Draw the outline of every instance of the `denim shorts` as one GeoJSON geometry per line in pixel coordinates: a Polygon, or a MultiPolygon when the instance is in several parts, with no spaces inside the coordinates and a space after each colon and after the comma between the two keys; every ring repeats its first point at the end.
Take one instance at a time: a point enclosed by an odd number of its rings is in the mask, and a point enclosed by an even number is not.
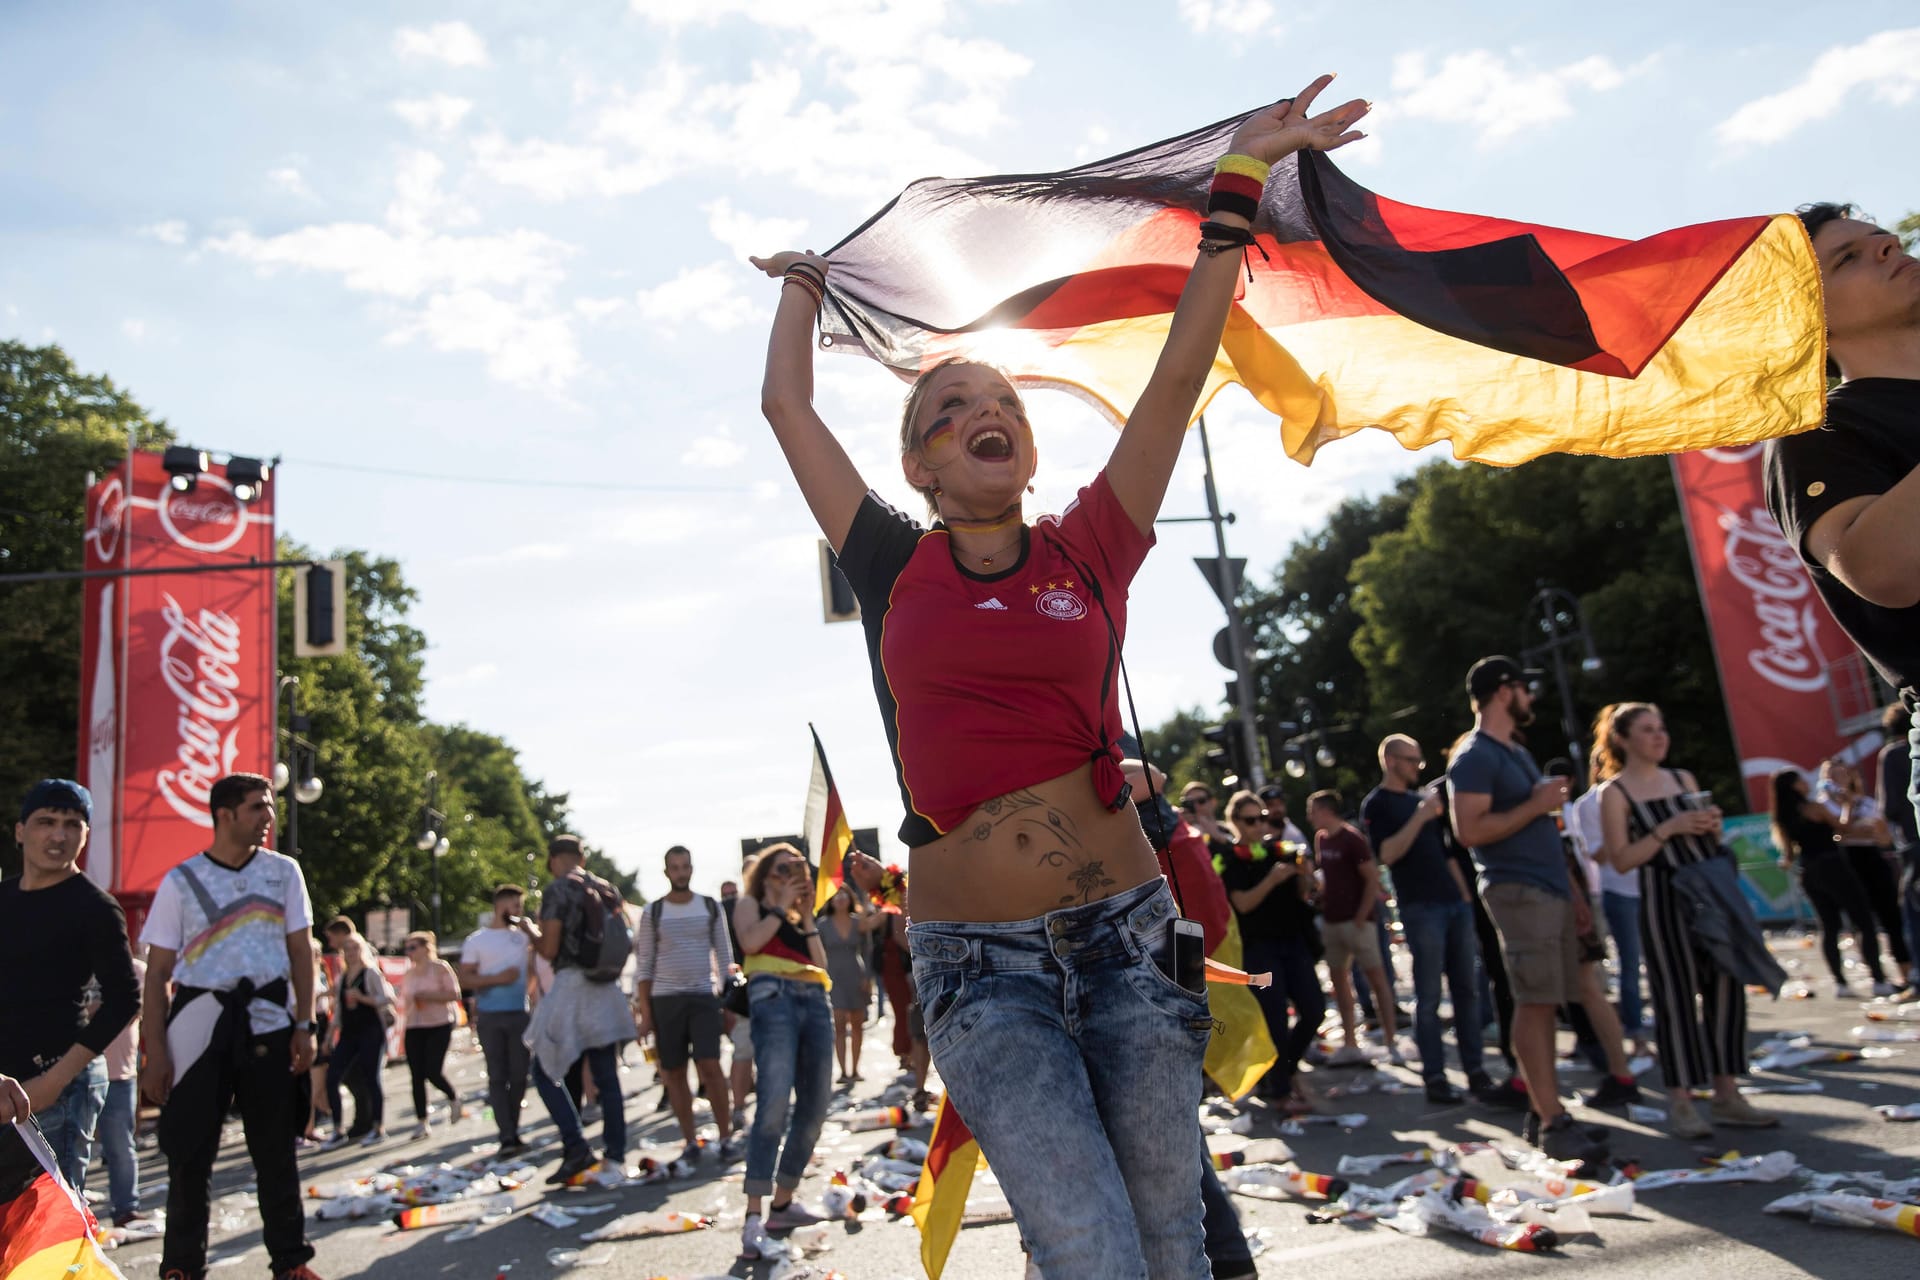
{"type": "Polygon", "coordinates": [[[1039,1271],[1050,1280],[1180,1280],[1208,1277],[1200,1183],[1203,1148],[1196,1112],[1202,1095],[1202,1063],[1213,1025],[1205,994],[1186,991],[1161,968],[1178,912],[1164,882],[1157,878],[1106,900],[1015,923],[914,922],[907,935],[931,1055],[952,1103],[971,1129],[1008,1198],[1039,1271]]]}

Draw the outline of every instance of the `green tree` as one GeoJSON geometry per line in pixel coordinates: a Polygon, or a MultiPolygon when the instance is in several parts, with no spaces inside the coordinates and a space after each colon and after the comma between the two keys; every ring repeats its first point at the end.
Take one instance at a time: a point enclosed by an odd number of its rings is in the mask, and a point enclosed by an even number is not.
{"type": "MultiPolygon", "coordinates": [[[[87,474],[103,474],[125,458],[130,440],[145,449],[172,442],[169,429],[105,376],[80,372],[60,346],[30,347],[13,341],[0,344],[0,574],[76,570],[81,568],[87,474]]],[[[73,774],[77,759],[82,586],[78,581],[0,585],[0,726],[0,795],[15,801],[38,777],[73,774]]],[[[0,873],[18,872],[17,851],[6,841],[0,873]]]]}
{"type": "MultiPolygon", "coordinates": [[[[1390,724],[1417,737],[1437,770],[1450,743],[1472,723],[1462,679],[1469,664],[1491,652],[1515,655],[1535,637],[1525,631],[1529,602],[1540,583],[1550,582],[1577,596],[1604,667],[1598,674],[1574,671],[1571,691],[1582,729],[1602,704],[1640,698],[1660,703],[1674,736],[1674,760],[1687,766],[1732,809],[1743,795],[1668,460],[1551,456],[1512,470],[1434,463],[1418,471],[1405,527],[1381,534],[1352,566],[1353,602],[1361,623],[1353,638],[1354,654],[1370,673],[1369,733],[1384,733],[1390,724]]],[[[1549,679],[1529,737],[1542,760],[1567,754],[1557,693],[1549,679]]]]}

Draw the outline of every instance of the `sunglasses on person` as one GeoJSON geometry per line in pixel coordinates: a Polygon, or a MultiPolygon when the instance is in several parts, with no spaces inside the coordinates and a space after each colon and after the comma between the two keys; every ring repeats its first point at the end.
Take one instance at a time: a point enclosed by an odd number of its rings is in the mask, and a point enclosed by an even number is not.
{"type": "Polygon", "coordinates": [[[1244,810],[1233,815],[1232,820],[1237,824],[1250,824],[1265,815],[1248,810],[1244,810]]]}
{"type": "Polygon", "coordinates": [[[1390,758],[1397,761],[1413,763],[1418,768],[1424,770],[1427,766],[1427,762],[1422,758],[1416,755],[1408,753],[1391,753],[1390,758]]]}
{"type": "Polygon", "coordinates": [[[419,950],[424,950],[424,944],[420,942],[408,942],[404,944],[404,950],[409,952],[419,950]]]}

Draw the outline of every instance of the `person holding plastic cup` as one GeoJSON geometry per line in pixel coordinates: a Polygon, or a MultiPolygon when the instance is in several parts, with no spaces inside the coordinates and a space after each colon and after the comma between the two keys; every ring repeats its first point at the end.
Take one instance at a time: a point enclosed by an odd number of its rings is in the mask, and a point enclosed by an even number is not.
{"type": "Polygon", "coordinates": [[[1713,1126],[1772,1127],[1778,1119],[1751,1106],[1738,1091],[1737,1075],[1747,1069],[1747,1002],[1743,982],[1718,966],[1691,938],[1685,901],[1674,884],[1675,874],[1691,864],[1726,856],[1720,843],[1722,813],[1690,773],[1664,766],[1671,742],[1660,710],[1648,702],[1620,703],[1595,737],[1591,750],[1597,774],[1606,778],[1600,798],[1604,859],[1619,872],[1638,871],[1641,893],[1640,929],[1654,1012],[1654,1029],[1661,1074],[1669,1095],[1668,1132],[1689,1141],[1711,1136],[1713,1126]],[[1710,1085],[1714,1094],[1706,1118],[1693,1105],[1692,1090],[1710,1085]]]}

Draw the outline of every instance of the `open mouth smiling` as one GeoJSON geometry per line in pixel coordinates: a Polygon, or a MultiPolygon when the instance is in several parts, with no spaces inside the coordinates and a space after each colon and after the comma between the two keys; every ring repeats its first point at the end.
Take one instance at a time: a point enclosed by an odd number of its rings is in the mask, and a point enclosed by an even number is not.
{"type": "Polygon", "coordinates": [[[974,434],[967,442],[967,451],[971,456],[989,461],[1007,461],[1012,459],[1014,453],[1012,436],[1005,429],[997,427],[988,427],[974,434]]]}

